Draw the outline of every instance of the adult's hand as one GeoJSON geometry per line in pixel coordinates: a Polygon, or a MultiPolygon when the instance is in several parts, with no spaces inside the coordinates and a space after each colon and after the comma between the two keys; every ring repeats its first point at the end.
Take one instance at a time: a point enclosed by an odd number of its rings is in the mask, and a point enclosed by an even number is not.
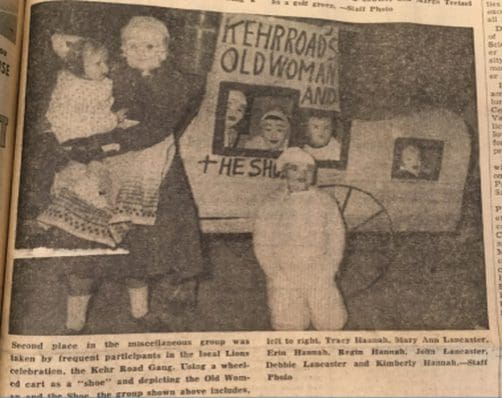
{"type": "Polygon", "coordinates": [[[90,139],[85,141],[76,142],[70,145],[64,145],[67,149],[67,154],[70,159],[82,163],[88,163],[93,160],[96,160],[102,158],[104,153],[100,144],[94,140],[90,139]]]}
{"type": "Polygon", "coordinates": [[[112,141],[120,145],[120,151],[123,152],[136,151],[145,149],[159,143],[167,137],[171,133],[166,129],[157,127],[141,122],[142,123],[137,123],[126,129],[117,128],[111,133],[112,141]]]}

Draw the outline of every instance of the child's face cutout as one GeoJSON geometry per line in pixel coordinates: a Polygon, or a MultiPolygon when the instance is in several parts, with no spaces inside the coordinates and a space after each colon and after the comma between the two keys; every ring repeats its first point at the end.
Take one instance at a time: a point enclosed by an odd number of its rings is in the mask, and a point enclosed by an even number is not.
{"type": "Polygon", "coordinates": [[[333,133],[333,124],[331,118],[327,117],[310,117],[307,124],[307,136],[309,145],[315,148],[320,148],[328,145],[333,133]]]}
{"type": "Polygon", "coordinates": [[[283,146],[289,134],[289,123],[282,120],[270,119],[266,119],[261,122],[261,133],[263,138],[268,146],[270,150],[282,149],[283,146]]]}
{"type": "Polygon", "coordinates": [[[244,117],[247,105],[247,100],[245,96],[242,92],[235,90],[231,90],[228,95],[228,99],[225,120],[225,127],[230,128],[234,127],[244,117]]]}
{"type": "Polygon", "coordinates": [[[286,165],[285,170],[285,174],[287,182],[288,190],[291,192],[299,192],[308,190],[314,183],[315,175],[315,167],[309,164],[297,163],[291,163],[286,165]]]}
{"type": "Polygon", "coordinates": [[[107,63],[108,55],[106,49],[98,49],[90,48],[83,51],[83,65],[84,73],[87,78],[91,80],[103,80],[106,76],[108,74],[109,70],[107,63]]]}
{"type": "Polygon", "coordinates": [[[419,149],[416,147],[411,145],[404,148],[401,155],[401,168],[414,174],[417,175],[421,172],[422,163],[419,149]]]}
{"type": "Polygon", "coordinates": [[[128,31],[122,38],[122,48],[123,54],[129,66],[134,69],[140,70],[143,74],[148,75],[153,70],[158,68],[167,57],[168,52],[167,43],[167,38],[159,32],[136,28],[128,31]]]}

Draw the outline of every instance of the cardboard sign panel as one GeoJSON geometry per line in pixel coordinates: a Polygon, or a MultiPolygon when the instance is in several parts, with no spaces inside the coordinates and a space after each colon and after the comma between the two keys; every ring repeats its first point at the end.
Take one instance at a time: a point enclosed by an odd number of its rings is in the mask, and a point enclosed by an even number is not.
{"type": "Polygon", "coordinates": [[[468,130],[462,119],[449,111],[431,108],[384,120],[347,121],[340,118],[339,75],[340,64],[339,41],[339,28],[334,24],[316,25],[286,19],[246,15],[223,15],[217,37],[213,63],[207,79],[206,94],[199,112],[181,138],[181,150],[205,230],[220,232],[246,232],[252,230],[252,222],[257,207],[274,189],[280,189],[283,184],[275,160],[287,146],[300,146],[311,153],[318,162],[318,184],[336,197],[343,211],[349,229],[369,231],[386,231],[390,227],[397,231],[452,231],[459,219],[471,148],[468,130]]]}
{"type": "Polygon", "coordinates": [[[332,24],[320,26],[285,19],[247,15],[224,15],[220,24],[213,64],[207,80],[206,94],[199,113],[185,132],[181,142],[182,153],[200,209],[201,217],[220,218],[226,219],[247,218],[254,212],[255,204],[261,202],[266,195],[281,184],[280,177],[275,165],[275,160],[287,146],[302,146],[307,142],[306,129],[309,122],[315,121],[325,125],[329,140],[337,149],[333,152],[332,161],[342,166],[342,147],[333,134],[340,110],[339,91],[339,73],[338,28],[332,24]]]}

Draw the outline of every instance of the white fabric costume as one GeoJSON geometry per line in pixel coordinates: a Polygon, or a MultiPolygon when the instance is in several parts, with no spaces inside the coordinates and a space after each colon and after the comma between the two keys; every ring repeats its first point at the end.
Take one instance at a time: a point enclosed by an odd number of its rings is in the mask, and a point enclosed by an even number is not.
{"type": "Polygon", "coordinates": [[[332,137],[328,143],[328,144],[320,148],[311,147],[310,145],[306,144],[303,148],[306,152],[310,153],[315,159],[319,161],[340,160],[341,146],[339,142],[333,137],[332,137]]]}
{"type": "Polygon", "coordinates": [[[112,94],[112,80],[108,78],[101,80],[91,80],[79,77],[65,70],[59,72],[56,85],[54,89],[46,116],[51,125],[51,129],[60,143],[77,138],[83,138],[113,130],[118,124],[117,116],[111,109],[114,100],[112,94]]]}
{"type": "Polygon", "coordinates": [[[318,330],[340,330],[348,318],[342,295],[336,286],[334,278],[342,260],[345,244],[345,226],[338,206],[335,200],[314,186],[305,191],[291,193],[285,190],[276,193],[259,209],[254,230],[254,247],[257,258],[267,278],[268,303],[271,314],[272,327],[276,330],[305,330],[311,323],[318,330]]]}

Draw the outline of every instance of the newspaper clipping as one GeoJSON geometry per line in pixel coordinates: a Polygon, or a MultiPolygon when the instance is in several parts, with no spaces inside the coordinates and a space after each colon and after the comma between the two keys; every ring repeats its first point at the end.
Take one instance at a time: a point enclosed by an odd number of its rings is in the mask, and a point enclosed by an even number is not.
{"type": "Polygon", "coordinates": [[[0,1],[0,162],[1,166],[0,173],[0,265],[0,278],[2,282],[0,286],[0,296],[2,291],[7,235],[9,202],[11,184],[14,140],[15,134],[15,125],[17,90],[19,63],[19,48],[17,24],[17,6],[16,1],[0,1]]]}
{"type": "Polygon", "coordinates": [[[502,3],[497,1],[443,0],[269,0],[97,2],[99,1],[28,1],[23,26],[23,49],[1,340],[0,397],[83,398],[197,396],[501,396],[502,239],[502,3]]]}

